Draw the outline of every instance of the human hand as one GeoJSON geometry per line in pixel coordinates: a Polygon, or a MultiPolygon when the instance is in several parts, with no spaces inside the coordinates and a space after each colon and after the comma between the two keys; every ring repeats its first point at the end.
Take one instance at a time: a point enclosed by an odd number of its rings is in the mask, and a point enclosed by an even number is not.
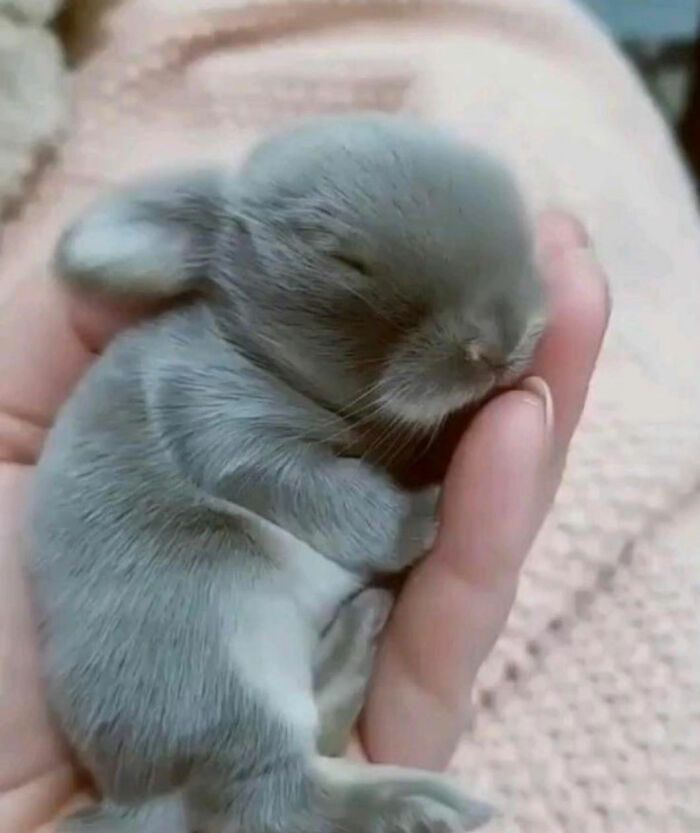
{"type": "Polygon", "coordinates": [[[502,394],[484,406],[463,435],[451,460],[444,485],[440,531],[432,553],[413,570],[402,590],[379,651],[374,677],[354,752],[375,761],[439,769],[447,764],[469,719],[473,683],[480,668],[504,626],[515,598],[520,570],[534,538],[546,516],[561,479],[569,443],[580,417],[610,311],[605,279],[596,264],[580,226],[564,215],[552,214],[541,218],[539,234],[542,267],[550,302],[550,323],[538,349],[530,378],[520,389],[502,394]]]}
{"type": "MultiPolygon", "coordinates": [[[[464,435],[452,459],[445,482],[440,533],[432,554],[411,574],[399,598],[381,646],[369,699],[358,733],[361,745],[355,750],[371,759],[438,768],[447,762],[468,717],[472,684],[477,672],[504,625],[515,595],[520,567],[556,491],[570,439],[579,417],[607,320],[606,284],[587,250],[582,232],[572,221],[553,215],[541,220],[542,264],[549,290],[552,317],[532,370],[542,381],[499,396],[481,410],[464,435]],[[404,731],[409,714],[412,732],[404,731]]],[[[62,402],[102,347],[139,310],[106,308],[67,296],[48,279],[44,282],[2,286],[0,301],[0,507],[0,829],[6,833],[44,833],[52,828],[51,819],[81,786],[64,748],[51,729],[42,693],[28,589],[23,571],[20,537],[24,502],[44,436],[62,402]]]]}

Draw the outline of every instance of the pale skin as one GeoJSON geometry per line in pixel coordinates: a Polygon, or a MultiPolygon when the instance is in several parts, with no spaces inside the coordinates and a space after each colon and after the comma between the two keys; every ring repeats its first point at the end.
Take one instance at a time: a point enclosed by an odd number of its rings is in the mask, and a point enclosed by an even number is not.
{"type": "MultiPolygon", "coordinates": [[[[431,554],[415,569],[403,589],[382,641],[368,701],[349,754],[379,761],[438,769],[446,765],[469,719],[472,687],[479,669],[504,626],[516,594],[521,567],[558,487],[569,444],[580,416],[609,315],[607,287],[580,225],[564,214],[549,213],[539,223],[540,257],[549,295],[551,321],[537,353],[531,379],[488,403],[466,430],[451,461],[444,486],[439,537],[431,554]]],[[[20,535],[24,503],[44,437],[60,404],[107,341],[136,314],[134,310],[115,310],[68,296],[48,278],[14,284],[6,278],[0,284],[0,829],[5,833],[51,833],[57,812],[79,799],[84,788],[57,736],[52,732],[43,698],[20,535]]]]}

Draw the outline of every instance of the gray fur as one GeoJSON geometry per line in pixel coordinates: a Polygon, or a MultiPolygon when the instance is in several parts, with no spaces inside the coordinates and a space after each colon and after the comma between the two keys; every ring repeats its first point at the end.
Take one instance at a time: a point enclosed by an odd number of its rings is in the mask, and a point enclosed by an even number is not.
{"type": "Polygon", "coordinates": [[[542,305],[529,226],[511,178],[496,162],[421,126],[390,117],[370,115],[310,122],[261,146],[237,175],[224,171],[177,173],[131,187],[98,203],[63,236],[55,259],[62,279],[101,292],[188,298],[181,305],[119,336],[87,374],[57,420],[38,468],[32,514],[33,568],[51,709],[106,799],[101,810],[68,823],[66,830],[155,833],[174,806],[190,829],[220,833],[383,833],[470,829],[484,820],[484,811],[437,775],[382,768],[357,768],[318,755],[317,748],[336,755],[366,686],[376,630],[386,614],[377,594],[346,601],[379,574],[402,571],[424,553],[435,533],[436,489],[410,494],[394,481],[387,466],[400,441],[410,449],[453,410],[477,400],[524,369],[541,326],[542,305]],[[364,604],[366,651],[346,649],[364,604]]]}
{"type": "Polygon", "coordinates": [[[352,730],[361,712],[370,679],[379,636],[389,616],[393,600],[391,593],[382,589],[369,587],[343,605],[322,638],[315,655],[314,674],[314,694],[318,712],[319,729],[317,739],[317,749],[321,755],[330,757],[339,756],[347,749],[352,730]]]}

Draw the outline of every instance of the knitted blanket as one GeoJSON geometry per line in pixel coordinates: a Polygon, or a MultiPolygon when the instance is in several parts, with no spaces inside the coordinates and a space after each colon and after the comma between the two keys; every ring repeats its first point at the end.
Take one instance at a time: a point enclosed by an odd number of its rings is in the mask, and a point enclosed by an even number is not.
{"type": "Polygon", "coordinates": [[[512,164],[534,209],[555,206],[570,209],[585,221],[612,284],[615,307],[611,328],[557,503],[529,561],[510,624],[480,677],[476,726],[455,757],[454,769],[478,794],[490,794],[505,813],[492,829],[506,833],[595,833],[689,833],[700,829],[700,500],[700,377],[697,367],[700,296],[700,235],[692,191],[666,129],[636,79],[606,37],[568,0],[127,0],[112,12],[101,44],[75,71],[73,129],[59,160],[32,185],[19,217],[5,228],[0,268],[4,280],[23,280],[42,271],[58,230],[96,191],[146,170],[177,161],[237,160],[262,132],[300,114],[368,107],[410,111],[494,149],[512,164]]]}
{"type": "Polygon", "coordinates": [[[34,167],[41,152],[50,149],[58,139],[65,115],[65,91],[62,54],[57,40],[46,27],[62,0],[0,0],[0,212],[21,195],[22,188],[34,167]]]}

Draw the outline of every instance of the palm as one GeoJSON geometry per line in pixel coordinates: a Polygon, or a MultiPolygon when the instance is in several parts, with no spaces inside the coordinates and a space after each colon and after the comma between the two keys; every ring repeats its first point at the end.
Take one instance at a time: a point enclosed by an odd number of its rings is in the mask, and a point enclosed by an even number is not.
{"type": "Polygon", "coordinates": [[[92,358],[93,350],[133,313],[107,313],[99,306],[75,302],[62,296],[53,284],[36,282],[10,288],[8,295],[0,297],[0,355],[3,367],[0,382],[0,830],[10,833],[34,833],[74,793],[78,779],[62,742],[51,726],[43,692],[38,658],[36,629],[25,568],[23,533],[25,507],[35,463],[48,426],[56,410],[92,358]]]}

